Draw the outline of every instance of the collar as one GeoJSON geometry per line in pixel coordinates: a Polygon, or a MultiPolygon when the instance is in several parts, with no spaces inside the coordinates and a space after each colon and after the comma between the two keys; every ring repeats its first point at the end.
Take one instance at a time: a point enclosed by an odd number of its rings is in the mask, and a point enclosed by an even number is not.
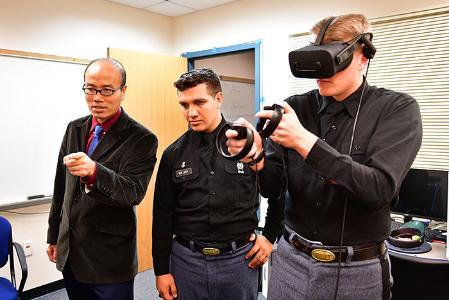
{"type": "Polygon", "coordinates": [[[225,117],[221,114],[222,119],[221,120],[217,127],[210,133],[202,132],[196,132],[192,130],[192,134],[194,143],[197,147],[199,147],[203,144],[204,146],[207,142],[207,136],[210,135],[214,135],[214,139],[216,137],[218,132],[223,125],[224,124],[226,123],[225,117]]]}
{"type": "Polygon", "coordinates": [[[118,110],[111,118],[110,118],[105,122],[102,124],[100,124],[96,118],[92,118],[92,122],[89,133],[93,132],[96,125],[101,125],[105,133],[109,131],[112,126],[114,125],[121,115],[122,114],[122,110],[120,106],[118,110]]]}
{"type": "MultiPolygon", "coordinates": [[[[341,102],[342,102],[345,108],[350,115],[354,118],[357,112],[358,104],[361,99],[360,99],[363,88],[364,83],[365,83],[366,78],[364,75],[364,79],[362,83],[355,92],[354,92],[341,102]]],[[[320,114],[324,112],[328,106],[328,105],[334,101],[336,101],[333,97],[327,96],[321,96],[321,103],[319,104],[319,108],[318,113],[320,114]]],[[[367,96],[367,92],[369,89],[369,85],[366,81],[366,85],[364,93],[364,98],[368,97],[367,96]]]]}

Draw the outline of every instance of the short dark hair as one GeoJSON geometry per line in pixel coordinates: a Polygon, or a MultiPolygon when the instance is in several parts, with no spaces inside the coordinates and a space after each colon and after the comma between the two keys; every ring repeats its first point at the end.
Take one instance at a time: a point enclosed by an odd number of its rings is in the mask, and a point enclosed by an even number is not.
{"type": "Polygon", "coordinates": [[[85,81],[85,76],[87,71],[91,65],[97,62],[103,62],[103,61],[112,63],[119,72],[120,72],[121,76],[121,83],[120,88],[124,87],[126,84],[126,72],[122,64],[117,60],[113,58],[99,58],[94,60],[93,60],[89,63],[85,69],[84,74],[84,79],[85,81]]]}
{"type": "Polygon", "coordinates": [[[221,84],[219,77],[213,70],[206,68],[201,68],[199,69],[194,69],[188,72],[181,75],[178,80],[175,81],[174,84],[178,91],[183,91],[187,89],[191,88],[203,83],[206,83],[208,90],[209,94],[210,94],[214,97],[218,92],[222,92],[221,84]]]}

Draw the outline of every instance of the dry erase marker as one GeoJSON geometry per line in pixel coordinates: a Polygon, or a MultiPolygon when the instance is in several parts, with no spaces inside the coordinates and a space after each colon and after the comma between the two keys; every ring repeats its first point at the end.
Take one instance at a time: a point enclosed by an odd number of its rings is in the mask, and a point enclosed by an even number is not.
{"type": "Polygon", "coordinates": [[[39,195],[35,195],[27,196],[27,199],[30,200],[36,199],[43,198],[46,196],[42,194],[37,194],[39,195]]]}

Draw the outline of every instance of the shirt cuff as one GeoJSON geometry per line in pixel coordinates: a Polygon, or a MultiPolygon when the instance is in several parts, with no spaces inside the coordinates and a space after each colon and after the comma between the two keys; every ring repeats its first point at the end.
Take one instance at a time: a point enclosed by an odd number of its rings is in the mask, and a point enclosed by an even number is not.
{"type": "Polygon", "coordinates": [[[171,273],[170,272],[169,261],[169,257],[154,257],[153,262],[154,266],[154,270],[155,276],[159,276],[167,274],[171,273]]]}
{"type": "Polygon", "coordinates": [[[305,160],[310,166],[319,172],[327,171],[335,166],[336,160],[336,150],[332,148],[332,147],[322,140],[318,139],[311,149],[308,155],[305,160]]]}
{"type": "Polygon", "coordinates": [[[262,233],[262,234],[272,245],[276,242],[276,238],[269,228],[265,228],[262,233]]]}
{"type": "Polygon", "coordinates": [[[81,176],[80,181],[83,183],[87,186],[89,187],[96,183],[97,172],[97,168],[95,163],[95,167],[94,172],[92,176],[88,176],[82,177],[81,176]]]}

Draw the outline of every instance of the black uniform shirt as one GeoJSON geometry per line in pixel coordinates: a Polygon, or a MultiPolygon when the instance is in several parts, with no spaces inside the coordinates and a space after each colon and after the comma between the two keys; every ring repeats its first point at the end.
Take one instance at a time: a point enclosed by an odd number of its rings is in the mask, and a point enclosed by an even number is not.
{"type": "MultiPolygon", "coordinates": [[[[188,239],[206,242],[221,242],[232,241],[249,233],[256,229],[258,221],[256,212],[259,206],[259,197],[256,187],[255,174],[247,164],[226,159],[216,152],[214,144],[215,135],[224,122],[224,117],[219,125],[212,134],[196,132],[190,129],[164,151],[158,171],[155,190],[153,214],[153,250],[154,266],[156,275],[161,275],[169,273],[169,256],[171,252],[172,236],[176,234],[188,239]]],[[[271,235],[263,233],[269,240],[271,235]]]]}
{"type": "Polygon", "coordinates": [[[302,95],[296,95],[285,99],[292,107],[305,128],[320,138],[312,148],[305,160],[296,151],[289,149],[281,149],[269,154],[265,167],[260,173],[262,196],[277,197],[286,181],[289,195],[286,199],[286,223],[304,237],[330,245],[338,245],[340,236],[344,204],[346,195],[348,200],[344,237],[344,245],[353,245],[383,241],[390,233],[390,208],[396,199],[401,183],[412,163],[421,145],[422,133],[421,118],[417,102],[409,95],[366,85],[354,137],[351,154],[349,152],[353,127],[362,90],[363,83],[360,88],[342,102],[337,102],[331,97],[323,97],[315,90],[302,95]],[[284,180],[281,153],[284,157],[288,181],[284,180]]]}

